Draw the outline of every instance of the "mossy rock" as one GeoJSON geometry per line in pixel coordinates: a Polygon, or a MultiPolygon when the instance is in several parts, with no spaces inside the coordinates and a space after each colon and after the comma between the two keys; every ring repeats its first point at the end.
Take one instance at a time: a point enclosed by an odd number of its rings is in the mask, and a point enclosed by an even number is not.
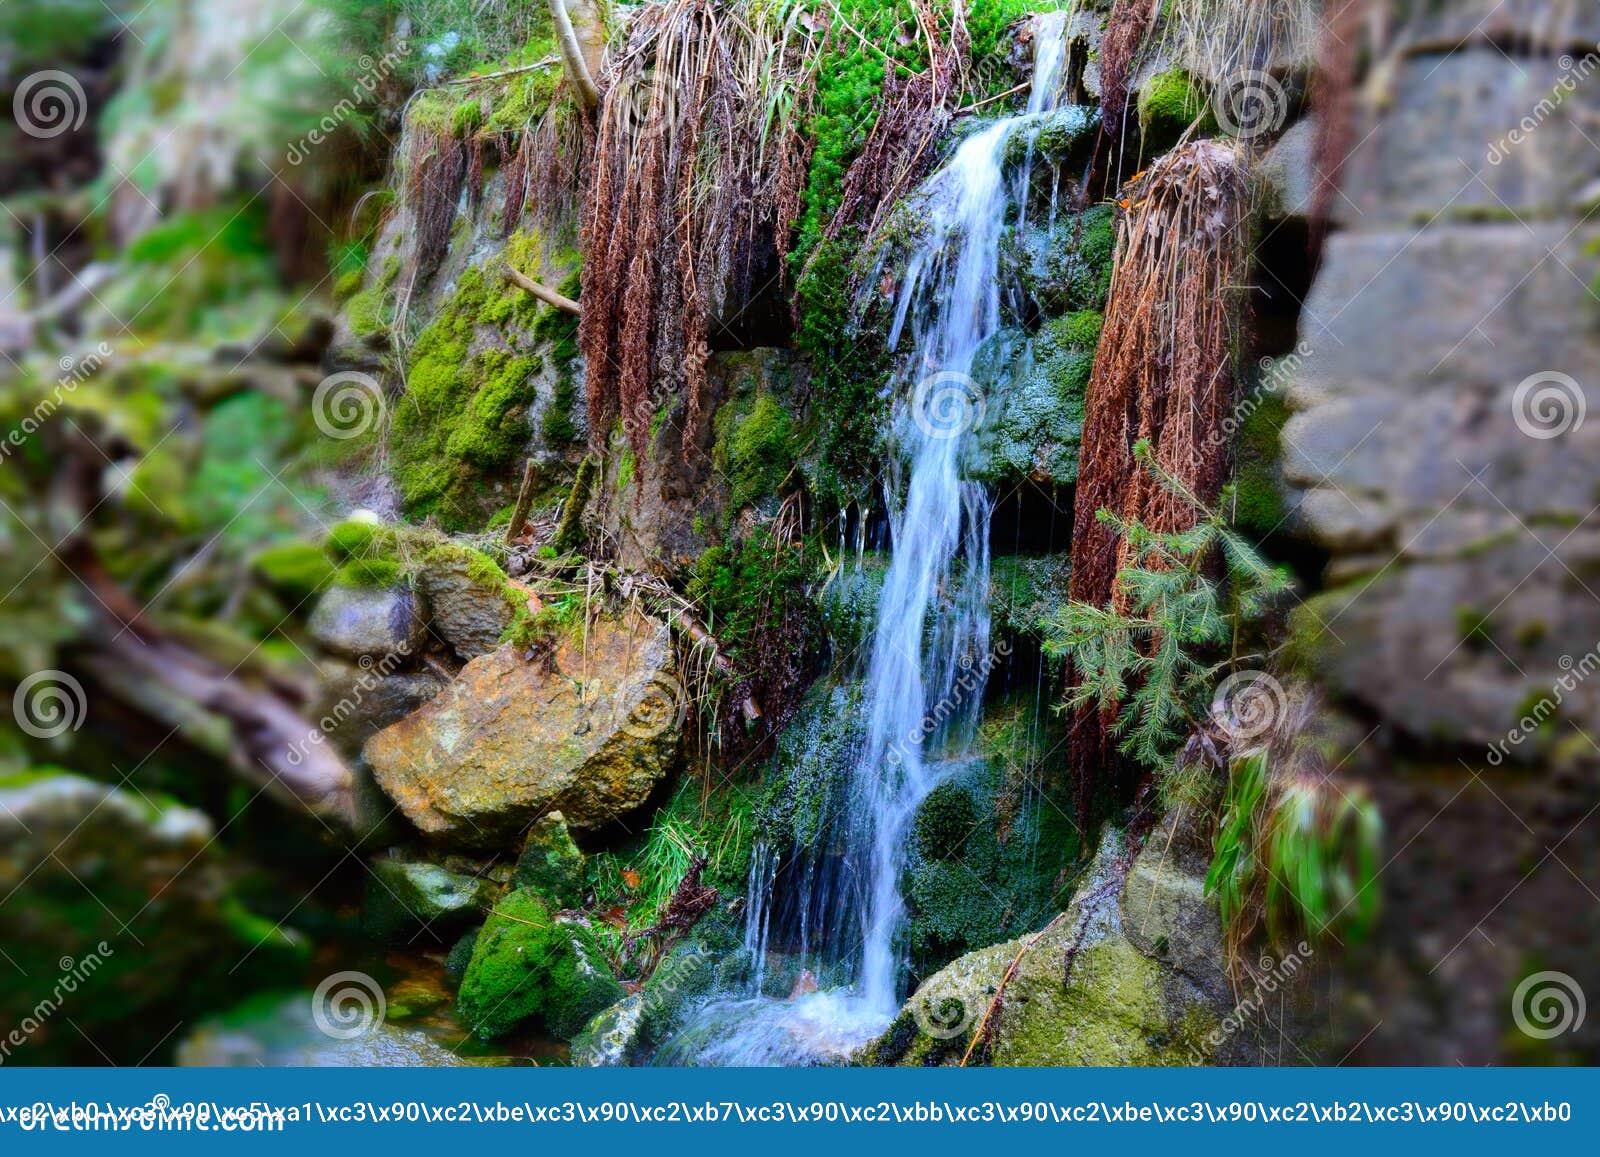
{"type": "Polygon", "coordinates": [[[1214,135],[1219,129],[1206,95],[1184,69],[1171,69],[1151,77],[1139,90],[1136,106],[1141,135],[1147,156],[1155,156],[1171,148],[1190,127],[1198,123],[1197,132],[1204,136],[1214,135]]]}
{"type": "Polygon", "coordinates": [[[514,867],[512,880],[515,887],[530,889],[558,908],[575,907],[582,902],[586,881],[586,861],[570,836],[561,812],[553,811],[541,817],[530,826],[526,840],[514,867]]]}
{"type": "Polygon", "coordinates": [[[764,390],[723,407],[716,415],[717,440],[714,452],[714,461],[729,489],[728,511],[736,512],[752,503],[774,496],[794,466],[796,459],[793,419],[782,404],[769,391],[764,390]]]}
{"type": "Polygon", "coordinates": [[[859,685],[819,683],[806,695],[794,720],[781,736],[756,809],[758,828],[774,848],[814,848],[825,840],[841,816],[846,799],[848,769],[853,766],[865,734],[861,716],[862,694],[859,685]]]}
{"type": "Polygon", "coordinates": [[[496,890],[491,881],[451,871],[437,864],[384,858],[372,862],[362,912],[362,930],[380,940],[397,942],[423,930],[436,940],[451,934],[480,917],[491,906],[496,890]]]}
{"type": "Polygon", "coordinates": [[[1013,484],[1025,478],[1043,485],[1070,485],[1077,480],[1085,411],[1085,391],[1093,367],[1095,343],[1099,336],[1099,314],[1082,310],[1053,321],[1031,336],[1016,328],[1003,329],[986,342],[974,361],[974,377],[989,384],[983,419],[971,441],[966,469],[972,477],[1001,484],[1013,484]]]}
{"type": "Polygon", "coordinates": [[[503,898],[477,937],[458,998],[458,1012],[479,1036],[488,1040],[505,1034],[524,1022],[537,1021],[557,1036],[567,1040],[578,1034],[594,1016],[626,995],[608,966],[592,934],[583,924],[555,919],[546,903],[533,892],[520,888],[503,898]]]}
{"type": "Polygon", "coordinates": [[[1031,223],[1027,229],[1009,228],[1001,240],[1000,275],[1020,287],[1026,306],[1018,321],[1032,323],[1035,318],[1054,318],[1081,311],[1103,312],[1109,291],[1116,237],[1115,208],[1109,204],[1098,204],[1077,213],[1064,213],[1047,229],[1031,223]]]}

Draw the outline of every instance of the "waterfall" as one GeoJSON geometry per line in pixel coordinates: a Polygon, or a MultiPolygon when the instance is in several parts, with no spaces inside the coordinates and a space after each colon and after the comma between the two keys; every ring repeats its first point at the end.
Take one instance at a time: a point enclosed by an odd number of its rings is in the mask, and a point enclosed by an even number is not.
{"type": "Polygon", "coordinates": [[[899,886],[915,812],[974,735],[992,655],[988,601],[990,497],[982,484],[961,477],[965,446],[985,414],[985,389],[973,376],[975,355],[1001,327],[999,253],[1008,214],[1027,193],[1028,181],[1007,182],[1004,161],[1008,140],[1020,130],[1034,134],[1042,116],[1054,110],[1066,55],[1066,11],[1040,16],[1035,30],[1035,84],[1027,113],[994,122],[971,133],[919,191],[922,224],[895,301],[888,346],[899,357],[893,380],[897,402],[886,479],[891,552],[865,677],[865,736],[850,769],[845,819],[835,839],[843,846],[843,868],[829,874],[810,862],[800,869],[807,890],[797,909],[802,931],[814,918],[822,935],[845,939],[855,927],[859,949],[848,956],[855,975],[848,988],[819,991],[784,1001],[761,997],[766,951],[773,928],[771,893],[777,869],[771,848],[759,846],[751,870],[745,946],[754,959],[755,987],[747,1000],[715,1002],[662,1049],[658,1062],[747,1064],[802,1063],[846,1054],[883,1030],[899,1010],[906,965],[896,943],[906,914],[899,886]]]}

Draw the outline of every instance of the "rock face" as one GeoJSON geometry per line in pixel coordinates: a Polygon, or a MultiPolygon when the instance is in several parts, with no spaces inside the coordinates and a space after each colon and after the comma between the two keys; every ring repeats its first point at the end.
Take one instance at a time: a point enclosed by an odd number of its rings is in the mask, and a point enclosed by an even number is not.
{"type": "Polygon", "coordinates": [[[39,771],[0,777],[0,896],[0,943],[17,972],[0,988],[0,1024],[19,1029],[27,1040],[8,1054],[27,1063],[137,1062],[151,1046],[138,1026],[159,1023],[149,1038],[170,1030],[174,1020],[236,999],[239,989],[294,964],[299,946],[232,898],[211,822],[198,811],[70,774],[39,771]],[[149,977],[184,977],[181,997],[149,977]]]}
{"type": "Polygon", "coordinates": [[[379,590],[336,586],[328,589],[318,603],[310,619],[309,628],[316,641],[329,652],[353,659],[373,659],[395,654],[409,654],[422,643],[425,626],[418,599],[409,589],[399,586],[379,590]]]}
{"type": "Polygon", "coordinates": [[[1309,946],[1270,964],[1262,991],[1236,1001],[1226,973],[1220,922],[1203,895],[1204,843],[1171,824],[1151,834],[1130,866],[1125,864],[1121,832],[1107,831],[1093,865],[1065,913],[1041,932],[965,955],[926,980],[888,1031],[864,1051],[862,1061],[908,1065],[959,1063],[1014,961],[1019,961],[991,1018],[992,1045],[975,1049],[974,1058],[1002,1066],[1088,1066],[1295,1063],[1294,1049],[1282,1057],[1279,1033],[1269,1033],[1266,1018],[1283,1016],[1279,997],[1310,964],[1309,946]]]}
{"type": "Polygon", "coordinates": [[[1330,237],[1299,323],[1303,353],[1292,361],[1282,463],[1303,534],[1330,556],[1322,591],[1299,610],[1293,638],[1335,703],[1351,709],[1351,743],[1330,755],[1372,787],[1394,852],[1382,871],[1384,918],[1360,961],[1335,983],[1333,1058],[1369,1064],[1575,1063],[1600,1057],[1600,1022],[1541,1041],[1519,1030],[1511,996],[1533,971],[1564,973],[1592,995],[1600,985],[1593,945],[1600,917],[1584,883],[1600,873],[1594,818],[1600,792],[1592,733],[1600,689],[1588,675],[1600,625],[1594,582],[1600,551],[1592,507],[1600,493],[1600,335],[1593,207],[1600,157],[1588,142],[1600,100],[1593,84],[1564,76],[1559,55],[1590,52],[1600,19],[1597,6],[1467,0],[1447,5],[1415,5],[1388,45],[1373,46],[1383,75],[1357,79],[1351,155],[1331,205],[1341,229],[1330,237]]]}
{"type": "Polygon", "coordinates": [[[422,833],[463,844],[488,845],[520,832],[538,817],[558,809],[571,829],[593,830],[639,806],[671,768],[686,710],[686,694],[673,673],[667,626],[637,616],[623,622],[601,621],[593,624],[586,640],[570,638],[556,648],[549,671],[507,646],[471,661],[449,688],[418,711],[375,736],[364,750],[378,783],[422,833]]]}
{"type": "Polygon", "coordinates": [[[555,811],[541,817],[532,824],[513,871],[513,886],[529,888],[559,907],[575,907],[582,902],[586,875],[584,858],[570,836],[562,812],[555,811]]]}

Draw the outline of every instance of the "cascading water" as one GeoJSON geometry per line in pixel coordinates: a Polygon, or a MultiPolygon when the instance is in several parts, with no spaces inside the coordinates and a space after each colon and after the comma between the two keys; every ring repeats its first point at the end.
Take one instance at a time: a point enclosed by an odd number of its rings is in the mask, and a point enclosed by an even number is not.
{"type": "Polygon", "coordinates": [[[908,350],[895,374],[899,406],[888,472],[892,548],[865,678],[866,733],[852,764],[842,832],[842,864],[832,873],[806,867],[806,890],[822,889],[820,904],[809,893],[799,905],[802,951],[809,947],[808,920],[836,938],[858,928],[858,950],[846,955],[855,972],[851,985],[778,1000],[761,996],[772,918],[771,899],[777,857],[760,845],[752,862],[745,946],[755,962],[753,996],[711,1003],[657,1054],[658,1063],[791,1064],[837,1059],[881,1032],[899,1011],[904,966],[895,942],[905,916],[900,881],[913,816],[973,734],[990,666],[988,595],[990,498],[981,484],[961,477],[965,443],[984,415],[985,392],[972,375],[978,349],[1001,328],[999,252],[1008,212],[1026,195],[1031,160],[1015,183],[1006,180],[1004,161],[1008,141],[1018,132],[1034,133],[1042,116],[1054,110],[1066,52],[1066,12],[1041,16],[1035,29],[1035,77],[1028,112],[975,130],[920,191],[927,217],[898,292],[888,348],[908,350]]]}

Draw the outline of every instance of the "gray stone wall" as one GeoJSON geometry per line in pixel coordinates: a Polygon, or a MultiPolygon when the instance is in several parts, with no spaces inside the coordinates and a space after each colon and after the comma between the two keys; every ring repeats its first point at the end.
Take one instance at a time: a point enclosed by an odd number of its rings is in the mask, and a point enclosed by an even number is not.
{"type": "Polygon", "coordinates": [[[1336,994],[1334,1062],[1464,1064],[1600,1059],[1600,1013],[1577,1025],[1550,996],[1559,988],[1572,1012],[1600,991],[1600,563],[1600,61],[1593,5],[1470,2],[1403,22],[1408,3],[1388,4],[1371,69],[1358,88],[1360,110],[1320,269],[1300,319],[1303,355],[1291,367],[1282,463],[1300,533],[1329,552],[1322,588],[1296,614],[1294,639],[1346,721],[1348,754],[1340,774],[1362,779],[1380,800],[1387,828],[1381,928],[1372,944],[1348,947],[1336,994]]]}

